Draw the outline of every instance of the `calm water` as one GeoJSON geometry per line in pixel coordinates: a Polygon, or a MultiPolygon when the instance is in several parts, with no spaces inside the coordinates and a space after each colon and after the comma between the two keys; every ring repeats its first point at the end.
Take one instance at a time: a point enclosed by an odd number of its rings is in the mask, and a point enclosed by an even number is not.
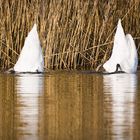
{"type": "Polygon", "coordinates": [[[140,73],[134,74],[125,74],[103,75],[78,72],[73,73],[63,72],[52,72],[44,75],[38,74],[24,74],[20,75],[0,74],[0,140],[134,140],[140,140],[140,83],[140,73]]]}

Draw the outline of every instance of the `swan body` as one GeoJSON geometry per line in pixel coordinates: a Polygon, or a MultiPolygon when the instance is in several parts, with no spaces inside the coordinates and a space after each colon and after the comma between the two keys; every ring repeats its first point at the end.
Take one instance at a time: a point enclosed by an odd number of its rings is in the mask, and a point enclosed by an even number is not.
{"type": "Polygon", "coordinates": [[[17,72],[43,72],[44,70],[44,64],[43,55],[40,43],[39,37],[37,31],[37,26],[35,23],[32,29],[29,33],[25,40],[24,45],[20,54],[19,58],[14,67],[14,71],[17,72]]]}
{"type": "Polygon", "coordinates": [[[121,20],[119,19],[116,32],[114,39],[114,43],[111,57],[110,58],[103,66],[106,71],[109,72],[115,72],[117,64],[119,64],[121,69],[120,70],[125,72],[128,73],[135,73],[137,70],[138,61],[138,57],[136,48],[135,43],[131,35],[129,34],[125,35],[123,28],[121,24],[121,20]]]}

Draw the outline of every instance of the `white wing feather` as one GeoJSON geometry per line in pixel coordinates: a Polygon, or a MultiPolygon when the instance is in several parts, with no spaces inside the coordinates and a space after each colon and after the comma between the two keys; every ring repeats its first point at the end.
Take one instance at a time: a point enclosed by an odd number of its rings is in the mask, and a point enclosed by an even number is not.
{"type": "Polygon", "coordinates": [[[111,57],[110,58],[103,66],[106,71],[109,72],[115,72],[116,68],[116,65],[119,64],[120,64],[121,67],[123,71],[128,73],[132,73],[136,72],[137,68],[138,59],[137,54],[137,52],[134,41],[131,35],[129,34],[125,36],[125,34],[123,28],[121,24],[121,20],[119,19],[116,32],[114,39],[114,43],[111,57]]]}
{"type": "Polygon", "coordinates": [[[42,51],[39,38],[37,31],[37,27],[35,23],[32,29],[29,33],[25,40],[25,42],[21,52],[18,60],[14,67],[14,70],[17,72],[34,72],[38,71],[39,72],[43,72],[44,63],[42,51]]]}

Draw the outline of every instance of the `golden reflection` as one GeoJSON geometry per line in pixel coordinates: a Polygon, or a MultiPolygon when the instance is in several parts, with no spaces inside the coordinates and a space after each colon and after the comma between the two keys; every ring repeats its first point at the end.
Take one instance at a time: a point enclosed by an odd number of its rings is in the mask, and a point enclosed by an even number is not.
{"type": "MultiPolygon", "coordinates": [[[[100,139],[98,140],[111,139],[140,139],[139,133],[140,125],[139,121],[140,111],[140,98],[139,94],[140,88],[137,88],[137,75],[129,74],[100,75],[96,74],[87,74],[71,73],[65,72],[67,73],[51,73],[43,75],[32,74],[14,75],[7,75],[1,74],[0,77],[0,139],[5,140],[53,140],[93,140],[100,139]]],[[[140,75],[138,75],[138,79],[140,79],[140,75]]]]}
{"type": "Polygon", "coordinates": [[[69,74],[66,75],[62,74],[57,74],[46,78],[45,82],[46,88],[45,86],[44,105],[44,120],[42,120],[44,124],[44,135],[43,133],[44,139],[55,140],[71,140],[86,139],[90,139],[90,140],[102,137],[103,121],[102,114],[103,110],[102,105],[103,98],[102,94],[102,86],[100,86],[102,83],[102,77],[100,76],[87,75],[69,74]]]}
{"type": "Polygon", "coordinates": [[[113,139],[133,139],[134,135],[133,136],[134,122],[134,112],[135,107],[134,103],[136,99],[135,98],[136,94],[137,82],[137,75],[133,74],[116,74],[112,75],[105,75],[104,78],[104,89],[105,111],[106,122],[108,123],[107,129],[108,127],[106,136],[108,136],[112,138],[113,139]]]}
{"type": "Polygon", "coordinates": [[[136,79],[138,79],[137,82],[138,87],[137,88],[136,101],[134,102],[135,106],[135,111],[134,109],[135,113],[134,111],[135,116],[134,121],[134,131],[133,129],[134,140],[139,140],[140,138],[140,85],[139,87],[140,83],[140,71],[137,75],[138,78],[136,79]]]}
{"type": "Polygon", "coordinates": [[[68,139],[72,140],[83,139],[92,139],[102,137],[103,123],[103,119],[102,115],[103,109],[102,100],[103,102],[102,89],[102,76],[96,76],[83,74],[61,74],[57,74],[49,75],[42,76],[34,75],[27,75],[27,74],[12,76],[8,75],[1,77],[0,87],[3,92],[2,92],[0,100],[0,110],[2,115],[0,117],[0,136],[4,139],[9,139],[26,140],[30,139],[34,140],[39,139],[52,139],[68,139]]]}
{"type": "Polygon", "coordinates": [[[14,77],[10,75],[8,77],[2,74],[0,74],[0,139],[3,140],[10,140],[14,139],[14,77]]]}

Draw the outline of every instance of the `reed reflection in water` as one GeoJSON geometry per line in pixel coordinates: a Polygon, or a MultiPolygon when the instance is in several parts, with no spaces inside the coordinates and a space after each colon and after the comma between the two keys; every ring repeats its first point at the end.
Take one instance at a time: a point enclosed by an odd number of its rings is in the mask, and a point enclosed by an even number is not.
{"type": "Polygon", "coordinates": [[[125,139],[129,140],[134,139],[140,139],[139,133],[140,127],[140,88],[136,85],[139,85],[140,73],[134,75],[124,74],[106,75],[83,73],[79,72],[75,73],[69,72],[54,72],[42,75],[34,74],[12,75],[0,74],[0,140],[47,140],[45,139],[52,140],[92,140],[125,139]]]}
{"type": "Polygon", "coordinates": [[[102,86],[99,85],[102,84],[102,76],[93,75],[71,74],[67,74],[69,73],[65,74],[59,74],[53,75],[47,78],[45,82],[46,87],[45,91],[46,91],[44,96],[44,121],[43,119],[44,125],[44,139],[55,140],[69,140],[92,139],[90,140],[99,138],[100,139],[104,136],[102,135],[103,131],[103,117],[98,117],[103,115],[102,114],[103,110],[102,106],[103,106],[102,86]]]}
{"type": "Polygon", "coordinates": [[[0,74],[0,139],[3,140],[13,140],[14,138],[14,106],[15,108],[14,99],[14,76],[9,75],[8,77],[2,74],[0,74]]]}
{"type": "Polygon", "coordinates": [[[39,139],[60,140],[58,139],[64,140],[66,139],[69,140],[103,138],[102,132],[103,128],[103,118],[98,116],[102,116],[102,111],[103,113],[102,106],[103,99],[102,92],[102,86],[99,84],[102,83],[102,76],[83,75],[75,74],[66,74],[57,74],[46,76],[44,80],[44,87],[42,86],[43,82],[42,77],[34,77],[30,76],[28,77],[24,76],[20,77],[16,77],[17,102],[16,108],[16,139],[39,139]],[[34,91],[33,87],[36,85],[37,88],[34,91]],[[32,84],[30,89],[29,83],[34,83],[32,84]],[[40,91],[44,88],[44,92],[40,91]],[[89,89],[87,87],[90,85],[89,89]]]}
{"type": "Polygon", "coordinates": [[[106,128],[110,129],[106,132],[110,134],[107,134],[107,136],[109,136],[113,139],[122,140],[126,139],[128,140],[132,140],[134,137],[133,133],[134,127],[134,123],[135,115],[134,117],[135,107],[135,102],[137,86],[137,75],[133,74],[115,74],[113,75],[105,75],[104,78],[104,88],[105,108],[105,113],[107,124],[111,125],[106,128]]]}

